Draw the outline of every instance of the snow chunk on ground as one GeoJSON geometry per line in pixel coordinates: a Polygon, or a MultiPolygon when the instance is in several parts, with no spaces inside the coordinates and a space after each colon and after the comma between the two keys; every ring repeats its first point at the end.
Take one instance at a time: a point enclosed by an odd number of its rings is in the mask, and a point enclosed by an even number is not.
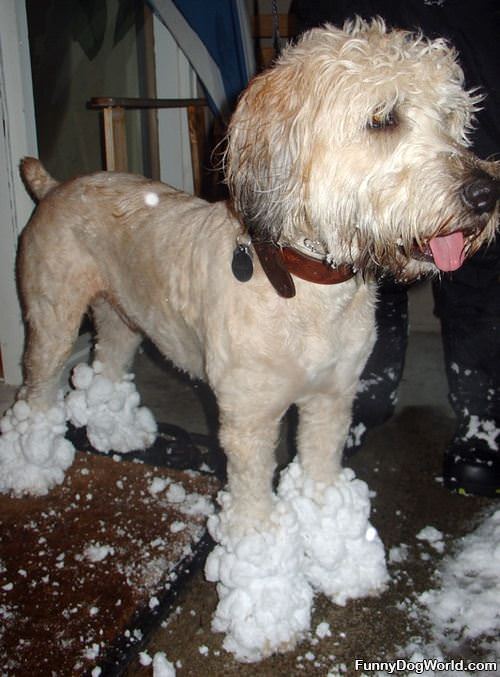
{"type": "Polygon", "coordinates": [[[232,505],[232,498],[228,492],[220,492],[218,499],[222,509],[220,513],[209,518],[207,527],[217,544],[206,561],[205,574],[209,581],[217,582],[219,601],[212,623],[213,631],[226,633],[223,648],[233,653],[237,660],[245,662],[254,662],[277,651],[290,650],[309,628],[313,593],[303,573],[304,557],[300,542],[299,524],[293,512],[281,501],[276,500],[268,525],[260,531],[254,530],[243,535],[232,505]]]}
{"type": "Polygon", "coordinates": [[[66,430],[65,416],[62,391],[60,392],[55,406],[45,412],[32,411],[26,401],[20,399],[4,415],[0,422],[0,492],[11,492],[16,495],[30,494],[45,495],[54,485],[62,483],[65,471],[73,462],[75,450],[72,444],[64,438],[66,430]]]}
{"type": "Polygon", "coordinates": [[[102,561],[109,555],[113,555],[115,551],[113,547],[108,545],[102,545],[99,543],[95,543],[90,545],[86,548],[84,552],[84,556],[91,562],[96,563],[102,561]]]}
{"type": "Polygon", "coordinates": [[[156,652],[153,658],[153,677],[175,677],[176,671],[174,666],[167,658],[164,652],[156,652]]]}
{"type": "Polygon", "coordinates": [[[66,396],[66,417],[77,427],[86,426],[88,439],[94,448],[102,452],[111,450],[123,453],[129,451],[146,448],[152,444],[155,438],[157,429],[152,413],[145,407],[140,407],[140,397],[133,382],[133,375],[127,374],[120,382],[113,382],[102,375],[102,364],[95,360],[92,366],[81,363],[73,369],[72,382],[75,389],[66,396]]]}
{"type": "Polygon", "coordinates": [[[195,492],[187,494],[184,502],[178,506],[182,513],[190,516],[201,515],[210,516],[214,511],[214,506],[212,500],[206,496],[195,492]]]}
{"type": "Polygon", "coordinates": [[[427,526],[420,531],[416,536],[417,540],[426,541],[438,552],[443,554],[445,547],[443,540],[443,534],[433,526],[427,526]]]}
{"type": "MultiPolygon", "coordinates": [[[[468,653],[467,642],[474,642],[474,661],[497,664],[500,651],[500,509],[486,515],[476,530],[457,542],[453,553],[446,556],[436,574],[438,581],[437,587],[418,595],[418,604],[411,604],[410,615],[419,628],[425,628],[425,636],[414,636],[407,645],[397,650],[397,656],[413,663],[423,663],[427,661],[437,661],[444,663],[468,653]]],[[[475,673],[461,668],[439,670],[439,674],[468,676],[475,673]]],[[[437,673],[428,662],[429,669],[424,670],[421,674],[431,677],[437,673]]],[[[481,673],[485,675],[497,675],[499,671],[490,667],[481,673]]],[[[387,677],[387,672],[377,672],[378,677],[387,677]]],[[[457,661],[467,668],[467,660],[457,661]]]]}
{"type": "Polygon", "coordinates": [[[148,488],[149,493],[153,496],[155,496],[163,491],[168,486],[171,481],[169,478],[154,477],[148,488]]]}
{"type": "Polygon", "coordinates": [[[174,505],[183,513],[190,516],[201,515],[208,516],[214,512],[214,506],[212,500],[207,496],[194,492],[188,493],[181,482],[175,482],[169,478],[154,477],[148,487],[148,491],[153,497],[158,499],[161,505],[174,505]]]}
{"type": "Polygon", "coordinates": [[[405,562],[408,558],[409,548],[407,544],[402,543],[398,546],[393,546],[389,551],[389,555],[388,560],[390,564],[397,564],[405,562]]]}
{"type": "Polygon", "coordinates": [[[139,652],[139,661],[142,666],[146,666],[146,667],[152,664],[153,660],[153,658],[149,655],[147,651],[141,651],[143,652],[139,652]]]}
{"type": "Polygon", "coordinates": [[[182,484],[178,483],[171,483],[166,494],[166,497],[169,503],[183,503],[186,499],[186,492],[182,484]]]}
{"type": "Polygon", "coordinates": [[[334,486],[327,486],[313,481],[306,477],[299,463],[295,461],[283,472],[279,488],[279,495],[295,514],[299,523],[303,549],[305,553],[304,572],[314,589],[324,593],[337,603],[343,605],[350,599],[382,591],[388,580],[384,549],[376,531],[369,521],[370,503],[368,486],[363,481],[356,479],[352,470],[344,469],[340,474],[334,486]]]}
{"type": "Polygon", "coordinates": [[[331,636],[331,632],[329,623],[325,622],[322,622],[318,624],[318,625],[315,632],[316,636],[321,639],[331,636]]]}

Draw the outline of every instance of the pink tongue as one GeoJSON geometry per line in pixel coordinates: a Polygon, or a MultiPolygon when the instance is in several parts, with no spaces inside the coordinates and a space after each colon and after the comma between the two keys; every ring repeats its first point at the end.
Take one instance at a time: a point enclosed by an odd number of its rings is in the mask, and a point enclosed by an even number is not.
{"type": "Polygon", "coordinates": [[[428,242],[431,249],[435,264],[440,270],[446,272],[458,269],[462,264],[464,260],[464,238],[462,232],[457,231],[448,235],[433,238],[428,242]]]}

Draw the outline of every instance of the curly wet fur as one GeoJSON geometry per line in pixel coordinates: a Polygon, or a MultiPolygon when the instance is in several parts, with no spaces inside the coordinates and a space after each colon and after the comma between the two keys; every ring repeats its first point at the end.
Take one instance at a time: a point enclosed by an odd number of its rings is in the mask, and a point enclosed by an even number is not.
{"type": "MultiPolygon", "coordinates": [[[[460,198],[464,182],[477,171],[493,172],[498,178],[498,166],[482,162],[467,151],[475,111],[482,97],[463,88],[464,78],[454,50],[442,39],[432,40],[402,31],[386,31],[383,21],[379,20],[348,22],[342,31],[331,26],[307,32],[297,45],[288,48],[273,68],[256,77],[242,96],[230,126],[226,162],[228,181],[237,210],[247,226],[267,233],[271,239],[295,240],[300,233],[322,242],[342,262],[353,263],[359,269],[386,267],[403,277],[420,271],[409,259],[414,242],[422,244],[435,234],[477,226],[477,220],[460,198]],[[370,125],[374,115],[381,121],[391,114],[394,125],[374,129],[370,125]]],[[[470,254],[494,234],[495,221],[491,219],[481,239],[471,239],[467,246],[470,254]]]]}

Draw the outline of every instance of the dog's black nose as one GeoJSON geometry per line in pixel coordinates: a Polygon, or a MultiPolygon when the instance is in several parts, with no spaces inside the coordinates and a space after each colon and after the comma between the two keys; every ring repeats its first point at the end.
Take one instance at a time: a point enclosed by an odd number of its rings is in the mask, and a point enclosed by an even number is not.
{"type": "Polygon", "coordinates": [[[465,204],[478,214],[483,214],[494,210],[496,202],[500,196],[500,183],[492,177],[485,175],[476,176],[463,186],[462,198],[465,204]]]}

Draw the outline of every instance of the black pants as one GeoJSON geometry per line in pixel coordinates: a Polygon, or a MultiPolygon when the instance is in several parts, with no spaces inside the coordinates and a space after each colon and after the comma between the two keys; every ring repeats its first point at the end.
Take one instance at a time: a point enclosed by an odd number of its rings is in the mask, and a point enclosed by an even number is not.
{"type": "MultiPolygon", "coordinates": [[[[459,420],[475,415],[500,422],[500,237],[490,247],[484,248],[454,273],[443,275],[433,282],[435,313],[440,318],[450,402],[459,420]]],[[[402,375],[406,351],[408,327],[407,286],[387,281],[379,286],[379,300],[376,313],[378,336],[376,344],[363,373],[353,412],[353,427],[361,423],[368,428],[381,423],[393,413],[398,385],[402,375]]]]}

